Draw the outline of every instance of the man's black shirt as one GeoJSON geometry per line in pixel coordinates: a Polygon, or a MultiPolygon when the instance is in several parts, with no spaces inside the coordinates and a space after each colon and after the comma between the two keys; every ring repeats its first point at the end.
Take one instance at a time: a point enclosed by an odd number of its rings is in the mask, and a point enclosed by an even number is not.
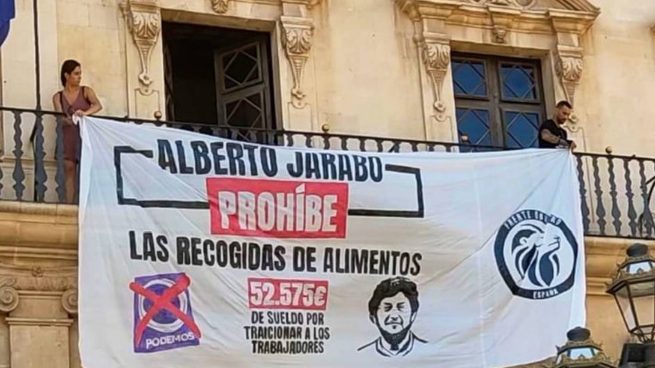
{"type": "Polygon", "coordinates": [[[546,129],[552,134],[558,137],[567,141],[568,142],[567,136],[567,132],[562,128],[552,119],[548,119],[542,123],[539,129],[538,135],[539,147],[542,148],[557,148],[559,145],[559,143],[553,143],[546,141],[542,139],[541,134],[542,130],[546,129]]]}

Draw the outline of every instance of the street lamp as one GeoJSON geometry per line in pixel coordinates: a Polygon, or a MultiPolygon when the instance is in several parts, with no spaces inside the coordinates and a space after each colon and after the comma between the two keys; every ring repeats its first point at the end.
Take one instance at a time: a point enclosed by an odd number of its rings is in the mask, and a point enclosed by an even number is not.
{"type": "Polygon", "coordinates": [[[589,330],[581,327],[576,327],[567,333],[568,342],[563,346],[558,348],[557,356],[553,368],[614,368],[616,367],[605,354],[600,346],[591,339],[589,330]]]}
{"type": "Polygon", "coordinates": [[[624,345],[621,362],[626,364],[631,363],[642,363],[644,367],[655,367],[655,259],[650,256],[647,245],[641,244],[634,244],[627,248],[627,257],[620,265],[612,281],[608,286],[607,292],[614,296],[621,313],[628,332],[639,340],[643,344],[628,344],[624,345]]]}

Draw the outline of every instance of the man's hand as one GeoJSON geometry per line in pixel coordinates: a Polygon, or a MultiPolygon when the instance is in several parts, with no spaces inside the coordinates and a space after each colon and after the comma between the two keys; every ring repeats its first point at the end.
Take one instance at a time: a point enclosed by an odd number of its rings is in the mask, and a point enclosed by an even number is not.
{"type": "Polygon", "coordinates": [[[87,115],[85,111],[81,110],[76,110],[78,111],[75,111],[74,115],[81,117],[87,115]]]}
{"type": "Polygon", "coordinates": [[[572,151],[574,151],[577,147],[576,143],[573,141],[571,141],[569,145],[569,149],[572,151]]]}

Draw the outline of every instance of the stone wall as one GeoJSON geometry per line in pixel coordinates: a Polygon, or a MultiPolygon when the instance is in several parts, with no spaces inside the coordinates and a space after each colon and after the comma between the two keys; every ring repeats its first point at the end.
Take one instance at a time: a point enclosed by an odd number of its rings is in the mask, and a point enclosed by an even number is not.
{"type": "Polygon", "coordinates": [[[641,2],[606,0],[593,0],[602,12],[582,41],[585,46],[584,62],[585,67],[578,91],[576,102],[581,128],[584,132],[587,147],[590,151],[601,152],[608,146],[612,146],[615,154],[634,154],[651,157],[655,156],[655,146],[652,142],[652,134],[644,133],[652,131],[651,125],[655,111],[655,105],[647,103],[655,97],[655,40],[652,28],[655,23],[655,2],[641,2]]]}
{"type": "Polygon", "coordinates": [[[0,201],[0,368],[80,368],[77,344],[77,327],[75,317],[77,313],[77,209],[72,206],[50,206],[16,202],[0,201]]]}
{"type": "MultiPolygon", "coordinates": [[[[457,133],[448,53],[458,51],[538,58],[542,62],[546,100],[550,108],[558,98],[575,98],[577,121],[570,127],[583,150],[600,152],[612,145],[615,153],[655,155],[655,146],[649,143],[649,135],[637,133],[648,130],[655,107],[643,102],[655,97],[651,87],[655,81],[655,63],[652,25],[655,21],[655,3],[605,0],[534,0],[518,2],[505,0],[459,0],[462,5],[438,0],[113,0],[64,0],[38,3],[42,108],[51,109],[51,96],[60,87],[58,69],[62,61],[72,57],[82,62],[84,83],[95,87],[108,115],[152,118],[156,112],[164,112],[163,64],[161,20],[258,30],[271,32],[274,72],[277,82],[275,105],[284,128],[316,131],[325,126],[333,132],[453,141],[457,133]]],[[[34,32],[31,1],[19,0],[11,34],[3,47],[1,69],[3,90],[2,105],[33,108],[36,104],[34,62],[34,32]]],[[[10,152],[13,146],[11,121],[5,115],[3,144],[10,152]]],[[[29,135],[30,121],[25,121],[24,139],[29,135]]]]}

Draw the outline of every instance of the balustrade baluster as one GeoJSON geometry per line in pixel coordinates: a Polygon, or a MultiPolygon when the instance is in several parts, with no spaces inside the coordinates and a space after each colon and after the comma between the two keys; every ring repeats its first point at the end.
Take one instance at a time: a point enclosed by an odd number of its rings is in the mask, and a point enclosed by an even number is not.
{"type": "Polygon", "coordinates": [[[41,112],[37,112],[36,115],[34,130],[34,142],[33,140],[34,148],[34,192],[35,196],[34,200],[37,202],[43,202],[47,188],[46,184],[47,178],[47,174],[45,170],[44,161],[46,155],[44,150],[43,123],[43,116],[41,112]]]}
{"type": "Polygon", "coordinates": [[[628,201],[628,209],[627,213],[629,221],[630,235],[634,237],[637,233],[637,216],[636,211],[634,205],[634,194],[632,191],[632,181],[630,169],[630,160],[625,158],[623,159],[625,175],[624,173],[626,189],[626,194],[628,201]]]}
{"type": "Polygon", "coordinates": [[[63,120],[63,116],[57,114],[56,118],[55,135],[56,142],[55,149],[56,169],[55,180],[57,185],[56,190],[59,203],[65,203],[66,201],[65,177],[64,160],[64,150],[63,127],[64,122],[63,120]]]}
{"type": "Polygon", "coordinates": [[[583,227],[586,233],[589,229],[590,221],[590,212],[589,207],[587,204],[585,179],[584,175],[583,166],[583,157],[579,156],[576,156],[578,173],[578,177],[580,185],[579,191],[581,199],[581,211],[583,223],[583,227]]]}
{"type": "Polygon", "coordinates": [[[614,158],[610,156],[608,159],[608,164],[609,178],[610,190],[609,192],[611,200],[612,206],[611,211],[612,219],[612,223],[614,226],[615,231],[615,235],[620,236],[621,234],[621,229],[622,225],[621,220],[621,213],[618,205],[616,179],[614,169],[614,158]]]}
{"type": "Polygon", "coordinates": [[[14,169],[12,175],[14,182],[13,186],[16,198],[20,202],[23,198],[23,194],[25,187],[23,183],[25,176],[22,160],[23,153],[22,130],[22,118],[20,112],[14,111],[14,126],[13,124],[14,132],[14,148],[13,152],[15,161],[14,169]]]}
{"type": "Polygon", "coordinates": [[[606,235],[605,230],[606,223],[605,216],[606,214],[602,198],[603,191],[602,191],[599,171],[598,164],[598,159],[595,155],[593,158],[592,156],[592,161],[594,180],[594,185],[596,197],[597,205],[596,209],[597,221],[599,228],[600,235],[606,235]]]}

